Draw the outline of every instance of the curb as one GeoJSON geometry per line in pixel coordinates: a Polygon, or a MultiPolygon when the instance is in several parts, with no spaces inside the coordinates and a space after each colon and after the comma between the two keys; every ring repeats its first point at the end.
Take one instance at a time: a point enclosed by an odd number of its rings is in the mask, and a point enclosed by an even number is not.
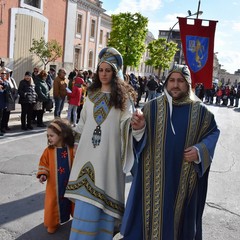
{"type": "MultiPolygon", "coordinates": [[[[21,116],[21,112],[19,112],[13,111],[15,112],[11,112],[9,122],[18,121],[20,121],[21,116]]],[[[44,113],[43,117],[50,116],[52,115],[53,117],[53,110],[52,112],[48,112],[44,113]]],[[[64,108],[63,111],[65,110],[64,108]]]]}
{"type": "MultiPolygon", "coordinates": [[[[21,124],[21,111],[18,107],[16,110],[11,111],[9,121],[9,126],[20,126],[21,124]]],[[[43,114],[43,121],[45,122],[49,122],[53,120],[54,118],[54,109],[50,112],[48,111],[43,114]]],[[[65,119],[67,116],[68,104],[65,105],[62,111],[61,118],[65,119]]]]}

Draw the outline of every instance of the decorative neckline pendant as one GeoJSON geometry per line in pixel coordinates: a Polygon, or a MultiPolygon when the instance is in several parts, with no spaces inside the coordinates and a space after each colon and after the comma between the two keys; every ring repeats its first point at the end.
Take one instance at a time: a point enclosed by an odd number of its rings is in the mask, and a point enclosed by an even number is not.
{"type": "Polygon", "coordinates": [[[100,144],[101,140],[101,126],[99,125],[98,124],[93,133],[92,140],[93,146],[94,148],[100,144]]]}
{"type": "Polygon", "coordinates": [[[94,131],[93,130],[92,143],[94,148],[95,148],[100,145],[101,139],[101,125],[106,119],[111,109],[110,102],[110,93],[103,93],[99,91],[96,92],[92,93],[93,94],[89,93],[89,99],[94,103],[93,114],[95,120],[97,124],[97,125],[94,131]]]}

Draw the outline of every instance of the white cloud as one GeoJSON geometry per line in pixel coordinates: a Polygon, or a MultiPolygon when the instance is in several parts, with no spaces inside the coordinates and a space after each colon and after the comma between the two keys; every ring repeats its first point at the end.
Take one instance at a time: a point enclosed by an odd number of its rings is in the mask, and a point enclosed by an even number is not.
{"type": "MultiPolygon", "coordinates": [[[[113,14],[117,14],[121,12],[129,12],[134,13],[139,12],[144,16],[149,18],[150,16],[162,7],[162,4],[163,0],[121,0],[117,8],[113,11],[108,11],[109,16],[110,15],[113,14]]],[[[155,38],[157,38],[160,24],[159,22],[154,21],[150,20],[152,21],[149,21],[148,29],[153,33],[155,38]]]]}
{"type": "Polygon", "coordinates": [[[235,1],[234,0],[233,5],[239,6],[239,2],[235,1]]]}
{"type": "Polygon", "coordinates": [[[140,0],[139,5],[141,10],[139,11],[154,11],[160,9],[162,5],[162,0],[140,0]]]}
{"type": "Polygon", "coordinates": [[[236,66],[239,66],[239,63],[240,53],[235,51],[230,51],[232,50],[226,51],[222,50],[218,55],[219,63],[222,64],[223,64],[223,66],[222,68],[227,70],[228,72],[233,73],[239,69],[236,69],[236,66]]]}
{"type": "Polygon", "coordinates": [[[167,14],[162,21],[155,21],[151,19],[151,21],[149,21],[148,28],[149,26],[149,31],[152,32],[155,37],[156,39],[158,35],[158,30],[168,30],[172,28],[175,29],[179,29],[178,22],[178,21],[177,17],[185,17],[186,15],[187,14],[180,13],[176,13],[174,14],[167,14]]]}
{"type": "Polygon", "coordinates": [[[240,23],[231,21],[221,21],[217,24],[217,28],[215,36],[215,43],[214,50],[218,52],[219,63],[225,65],[222,67],[228,71],[228,72],[233,73],[240,67],[239,61],[240,57],[239,45],[240,31],[240,23]]]}
{"type": "Polygon", "coordinates": [[[121,0],[118,6],[111,14],[116,14],[122,12],[131,12],[133,13],[138,12],[142,12],[140,13],[155,11],[162,7],[162,0],[121,0]]]}
{"type": "Polygon", "coordinates": [[[234,22],[232,27],[234,31],[236,31],[240,32],[240,22],[234,22]]]}

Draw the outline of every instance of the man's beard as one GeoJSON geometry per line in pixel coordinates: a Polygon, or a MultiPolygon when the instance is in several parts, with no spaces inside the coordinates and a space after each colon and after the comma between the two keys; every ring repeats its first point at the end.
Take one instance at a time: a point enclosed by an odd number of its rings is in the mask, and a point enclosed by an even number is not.
{"type": "MultiPolygon", "coordinates": [[[[186,98],[186,97],[190,95],[189,94],[188,92],[182,92],[179,94],[177,95],[179,96],[173,96],[172,92],[170,92],[175,90],[173,90],[172,90],[168,92],[170,96],[171,96],[173,100],[178,100],[186,98]]],[[[180,90],[181,89],[176,89],[176,90],[180,90]]]]}

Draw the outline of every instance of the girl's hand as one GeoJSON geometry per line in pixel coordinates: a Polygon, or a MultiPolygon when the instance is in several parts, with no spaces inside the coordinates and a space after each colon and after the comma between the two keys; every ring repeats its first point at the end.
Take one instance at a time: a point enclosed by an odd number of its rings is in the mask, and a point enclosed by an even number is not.
{"type": "Polygon", "coordinates": [[[46,175],[41,175],[39,179],[39,182],[43,184],[47,179],[46,175]]]}
{"type": "Polygon", "coordinates": [[[138,109],[133,113],[131,121],[131,125],[134,130],[138,130],[142,129],[145,125],[145,119],[143,113],[138,109]]]}

